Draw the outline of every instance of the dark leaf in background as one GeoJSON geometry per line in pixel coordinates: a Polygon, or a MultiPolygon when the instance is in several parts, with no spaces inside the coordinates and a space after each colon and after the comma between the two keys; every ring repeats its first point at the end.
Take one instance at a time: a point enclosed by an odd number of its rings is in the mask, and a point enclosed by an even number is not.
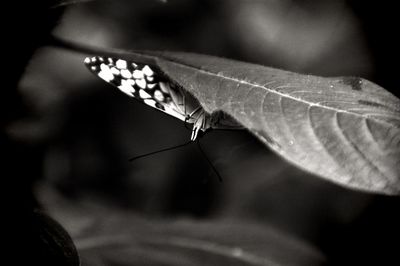
{"type": "Polygon", "coordinates": [[[9,265],[78,265],[79,263],[74,254],[69,257],[63,256],[69,251],[64,250],[71,242],[66,245],[52,245],[64,238],[63,230],[49,218],[33,211],[38,205],[32,192],[33,183],[42,176],[41,165],[43,153],[43,147],[20,139],[16,139],[6,132],[8,127],[15,122],[32,114],[31,106],[18,89],[18,85],[25,72],[28,63],[35,51],[47,42],[47,38],[58,22],[64,10],[63,8],[54,9],[50,8],[60,2],[57,0],[47,0],[38,2],[26,1],[8,1],[2,9],[12,15],[12,19],[8,16],[3,16],[3,23],[4,27],[2,44],[4,61],[11,62],[10,67],[6,68],[1,93],[1,115],[0,119],[1,123],[0,140],[2,164],[2,170],[1,174],[4,190],[3,197],[7,202],[6,207],[2,212],[2,216],[7,224],[3,241],[4,250],[2,264],[9,265]]]}
{"type": "Polygon", "coordinates": [[[83,260],[89,265],[97,265],[103,261],[110,265],[222,265],[320,265],[323,260],[322,255],[300,241],[295,240],[270,228],[246,222],[235,222],[231,220],[215,222],[178,221],[164,223],[147,221],[139,224],[129,217],[123,216],[127,220],[123,222],[132,221],[129,225],[130,232],[115,232],[111,235],[107,233],[98,235],[94,232],[94,236],[76,240],[78,246],[83,246],[80,250],[83,260]]]}
{"type": "Polygon", "coordinates": [[[222,111],[230,115],[254,134],[266,145],[297,166],[336,183],[356,189],[387,194],[399,194],[400,187],[400,101],[392,94],[375,84],[364,79],[353,77],[326,78],[309,75],[302,75],[277,69],[204,55],[167,52],[162,53],[152,52],[145,52],[143,56],[139,54],[114,55],[126,59],[152,61],[172,80],[191,93],[209,114],[222,111]]]}
{"type": "Polygon", "coordinates": [[[50,261],[58,265],[72,266],[76,266],[80,265],[79,255],[71,238],[62,226],[57,222],[49,216],[41,211],[37,210],[34,212],[35,216],[35,224],[37,228],[40,241],[40,245],[43,246],[43,257],[48,261],[50,261]]]}
{"type": "Polygon", "coordinates": [[[320,265],[326,261],[323,255],[307,243],[286,234],[268,225],[249,221],[245,219],[192,220],[187,218],[175,219],[149,219],[128,210],[113,207],[106,204],[101,205],[90,200],[79,201],[79,203],[67,201],[47,188],[41,191],[42,198],[52,214],[67,227],[75,242],[81,258],[83,265],[186,265],[269,265],[320,265]]]}

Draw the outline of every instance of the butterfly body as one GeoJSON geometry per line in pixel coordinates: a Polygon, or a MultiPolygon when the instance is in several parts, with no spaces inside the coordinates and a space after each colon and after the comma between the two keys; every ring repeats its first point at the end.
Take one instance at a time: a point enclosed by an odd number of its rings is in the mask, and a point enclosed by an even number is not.
{"type": "Polygon", "coordinates": [[[191,140],[194,141],[199,135],[200,131],[204,132],[209,129],[214,128],[231,128],[240,127],[234,122],[229,122],[229,119],[220,119],[225,115],[221,114],[211,115],[205,112],[201,105],[187,92],[163,76],[156,68],[152,68],[148,65],[140,64],[120,59],[108,57],[96,56],[94,57],[87,57],[84,62],[90,71],[105,81],[113,85],[126,94],[145,104],[179,119],[185,122],[193,125],[191,140]],[[222,125],[221,121],[228,121],[227,125],[222,125]]]}

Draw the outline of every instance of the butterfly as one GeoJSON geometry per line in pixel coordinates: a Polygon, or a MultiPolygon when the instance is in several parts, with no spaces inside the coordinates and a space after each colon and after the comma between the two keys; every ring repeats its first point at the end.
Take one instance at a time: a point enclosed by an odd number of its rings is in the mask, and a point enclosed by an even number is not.
{"type": "Polygon", "coordinates": [[[144,64],[137,63],[119,58],[96,56],[85,58],[84,63],[91,72],[108,83],[111,84],[129,96],[147,105],[181,120],[189,124],[193,124],[190,141],[195,141],[198,137],[200,132],[204,132],[210,129],[242,129],[242,127],[229,117],[222,112],[218,112],[211,114],[207,113],[195,98],[177,84],[170,80],[154,67],[144,64]]]}

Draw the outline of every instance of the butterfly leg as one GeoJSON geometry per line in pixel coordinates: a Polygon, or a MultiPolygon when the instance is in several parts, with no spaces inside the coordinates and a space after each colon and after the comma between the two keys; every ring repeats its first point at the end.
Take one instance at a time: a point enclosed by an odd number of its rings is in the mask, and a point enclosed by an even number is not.
{"type": "Polygon", "coordinates": [[[202,117],[204,112],[202,112],[196,115],[195,119],[194,116],[194,115],[201,110],[201,109],[200,105],[199,107],[192,111],[190,114],[186,115],[185,122],[189,121],[192,119],[194,119],[192,131],[191,138],[192,141],[196,140],[199,131],[202,127],[203,123],[202,122],[202,117]]]}
{"type": "Polygon", "coordinates": [[[198,125],[198,121],[200,121],[200,119],[199,119],[195,121],[197,122],[193,125],[193,127],[191,136],[191,140],[194,141],[195,141],[201,128],[202,127],[198,125]]]}
{"type": "Polygon", "coordinates": [[[201,130],[204,130],[205,124],[205,115],[204,111],[199,114],[199,115],[196,119],[194,123],[192,131],[191,140],[194,141],[196,140],[198,136],[198,132],[201,130]]]}

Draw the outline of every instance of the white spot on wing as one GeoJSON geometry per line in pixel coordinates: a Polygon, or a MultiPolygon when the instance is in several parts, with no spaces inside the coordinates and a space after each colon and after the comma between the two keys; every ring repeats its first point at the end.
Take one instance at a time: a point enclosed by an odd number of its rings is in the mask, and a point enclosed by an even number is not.
{"type": "Polygon", "coordinates": [[[120,73],[120,72],[117,68],[113,67],[111,69],[112,74],[117,75],[121,74],[120,73]]]}
{"type": "Polygon", "coordinates": [[[107,65],[103,64],[100,65],[101,70],[98,74],[98,76],[107,82],[108,82],[114,79],[114,75],[112,73],[110,69],[107,65]]]}
{"type": "Polygon", "coordinates": [[[126,69],[127,67],[127,62],[124,60],[120,59],[116,61],[116,67],[120,69],[126,69]]]}
{"type": "Polygon", "coordinates": [[[145,75],[148,76],[152,76],[154,73],[148,65],[146,65],[142,70],[145,75]]]}
{"type": "Polygon", "coordinates": [[[135,90],[132,86],[131,82],[128,81],[130,80],[122,80],[121,83],[121,85],[117,87],[120,89],[120,90],[130,96],[134,96],[131,94],[135,92],[135,90]]]}
{"type": "Polygon", "coordinates": [[[136,84],[140,87],[144,89],[145,87],[146,89],[146,81],[143,79],[137,79],[136,82],[136,84]]]}
{"type": "Polygon", "coordinates": [[[150,76],[147,76],[146,79],[151,82],[152,81],[154,81],[154,77],[150,76]]]}
{"type": "Polygon", "coordinates": [[[132,76],[136,79],[143,79],[144,77],[144,75],[142,71],[138,70],[134,70],[132,74],[132,76]]]}
{"type": "Polygon", "coordinates": [[[150,95],[146,92],[143,90],[139,90],[139,96],[144,99],[149,98],[151,98],[151,95],[150,95]]]}
{"type": "Polygon", "coordinates": [[[97,67],[95,66],[91,66],[91,70],[94,71],[96,71],[97,67]]]}
{"type": "Polygon", "coordinates": [[[153,107],[156,107],[156,101],[155,101],[152,99],[146,99],[144,100],[145,104],[149,105],[153,107]]]}
{"type": "Polygon", "coordinates": [[[89,64],[91,61],[89,57],[86,57],[84,61],[85,64],[89,64]]]}
{"type": "Polygon", "coordinates": [[[126,82],[128,84],[132,86],[135,85],[135,81],[132,79],[128,79],[126,80],[122,80],[122,82],[126,82]]]}
{"type": "Polygon", "coordinates": [[[102,63],[100,66],[100,69],[103,71],[110,71],[110,69],[106,64],[102,63]]]}
{"type": "Polygon", "coordinates": [[[121,76],[124,78],[129,79],[133,76],[132,75],[130,71],[126,69],[122,69],[124,70],[121,70],[121,76]]]}
{"type": "Polygon", "coordinates": [[[153,89],[156,85],[155,83],[148,83],[147,86],[149,89],[153,89]]]}
{"type": "Polygon", "coordinates": [[[157,101],[161,102],[164,101],[164,96],[162,92],[158,90],[157,89],[154,93],[154,97],[157,101]]]}
{"type": "Polygon", "coordinates": [[[94,64],[97,60],[96,57],[92,57],[91,60],[94,64]]]}

